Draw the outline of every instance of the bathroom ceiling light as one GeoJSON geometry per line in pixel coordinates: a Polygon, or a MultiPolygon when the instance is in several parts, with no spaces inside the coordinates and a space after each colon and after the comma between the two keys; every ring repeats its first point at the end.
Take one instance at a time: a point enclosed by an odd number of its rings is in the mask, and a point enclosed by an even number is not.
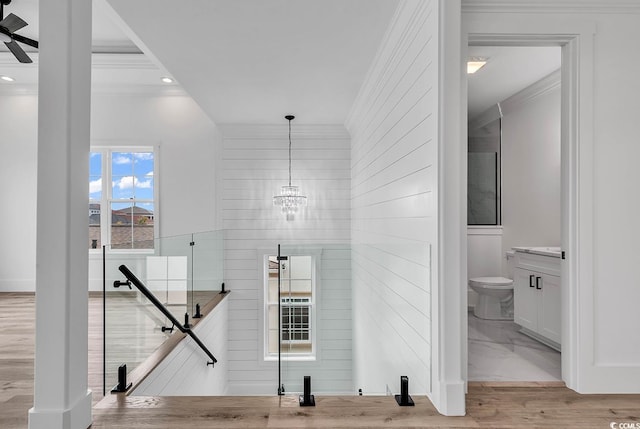
{"type": "Polygon", "coordinates": [[[0,75],[0,79],[1,79],[8,82],[13,82],[16,80],[8,76],[3,76],[5,75],[1,76],[0,75]]]}
{"type": "Polygon", "coordinates": [[[298,208],[306,205],[307,201],[307,197],[299,194],[298,186],[291,186],[291,122],[295,117],[292,115],[288,115],[284,117],[289,121],[289,177],[288,186],[281,186],[281,194],[273,197],[273,204],[277,206],[281,206],[282,213],[286,215],[287,220],[293,220],[295,214],[298,210],[298,208]]]}
{"type": "Polygon", "coordinates": [[[489,58],[479,57],[470,57],[467,63],[467,74],[471,74],[475,73],[479,70],[487,63],[488,59],[489,58]]]}
{"type": "Polygon", "coordinates": [[[175,81],[172,78],[168,77],[162,77],[161,80],[164,83],[168,83],[166,84],[172,83],[175,81]]]}

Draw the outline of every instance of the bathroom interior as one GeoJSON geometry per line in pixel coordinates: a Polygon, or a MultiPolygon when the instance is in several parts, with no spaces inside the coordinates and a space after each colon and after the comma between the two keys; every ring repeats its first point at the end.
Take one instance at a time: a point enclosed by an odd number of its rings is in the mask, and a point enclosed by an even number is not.
{"type": "Polygon", "coordinates": [[[560,295],[561,182],[560,141],[560,79],[561,53],[559,47],[517,47],[469,46],[469,58],[486,63],[477,72],[468,74],[468,304],[468,380],[488,382],[561,382],[560,295]]]}

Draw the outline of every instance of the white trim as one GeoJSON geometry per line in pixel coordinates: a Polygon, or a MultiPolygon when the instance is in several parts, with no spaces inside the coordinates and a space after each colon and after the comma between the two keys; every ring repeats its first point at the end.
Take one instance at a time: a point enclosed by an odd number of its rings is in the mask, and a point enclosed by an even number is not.
{"type": "Polygon", "coordinates": [[[632,13],[636,14],[640,13],[640,6],[636,0],[539,0],[526,2],[519,0],[462,0],[462,13],[566,13],[568,14],[579,13],[602,14],[623,13],[627,14],[632,13]]]}
{"type": "Polygon", "coordinates": [[[158,70],[158,67],[143,54],[142,53],[130,54],[92,53],[92,69],[107,70],[117,69],[130,70],[158,70]]]}
{"type": "Polygon", "coordinates": [[[92,390],[87,390],[85,394],[76,400],[74,404],[68,409],[60,410],[56,409],[50,410],[33,407],[28,410],[28,425],[29,429],[73,428],[89,428],[92,424],[92,390]]]}
{"type": "Polygon", "coordinates": [[[562,265],[562,336],[563,340],[562,369],[563,379],[568,387],[583,392],[583,380],[589,380],[588,368],[592,366],[593,346],[592,330],[593,322],[593,252],[593,171],[591,167],[593,160],[593,88],[594,48],[593,41],[596,28],[593,23],[582,21],[569,22],[547,16],[529,19],[523,29],[521,20],[514,20],[501,16],[474,15],[466,18],[464,32],[469,36],[469,44],[491,44],[502,46],[562,46],[563,66],[561,73],[562,87],[562,247],[567,253],[568,257],[562,265]],[[585,327],[579,337],[578,325],[585,327]],[[579,313],[578,308],[590,309],[579,313]]]}
{"type": "MultiPolygon", "coordinates": [[[[189,96],[182,88],[177,86],[171,87],[149,84],[142,85],[138,84],[99,84],[93,83],[91,89],[91,95],[122,97],[123,96],[165,97],[185,97],[189,96]]],[[[37,83],[18,83],[15,82],[7,84],[0,84],[0,95],[5,96],[18,96],[33,95],[37,96],[39,92],[37,83]]]]}
{"type": "Polygon", "coordinates": [[[486,226],[468,225],[467,228],[467,235],[481,235],[502,236],[503,234],[503,228],[501,225],[497,226],[486,226]]]}
{"type": "Polygon", "coordinates": [[[429,397],[440,413],[450,416],[465,415],[464,353],[467,339],[466,331],[467,297],[466,285],[467,221],[466,193],[467,183],[466,163],[467,153],[466,146],[466,115],[462,111],[463,101],[464,64],[461,54],[462,42],[460,0],[438,0],[438,7],[438,142],[438,229],[437,260],[434,269],[435,287],[432,292],[432,390],[429,397]]]}
{"type": "Polygon", "coordinates": [[[487,109],[483,112],[477,115],[469,122],[468,129],[475,130],[497,119],[502,118],[505,114],[514,110],[524,103],[532,100],[560,87],[561,77],[561,70],[559,69],[506,99],[501,101],[487,109]]]}
{"type": "Polygon", "coordinates": [[[34,278],[32,279],[0,279],[0,291],[5,292],[35,292],[36,288],[36,279],[34,278]]]}
{"type": "Polygon", "coordinates": [[[561,84],[561,70],[558,69],[545,77],[513,95],[501,102],[500,105],[503,115],[512,112],[518,108],[523,104],[543,95],[560,88],[561,84]]]}
{"type": "MultiPolygon", "coordinates": [[[[130,95],[147,96],[189,96],[179,84],[175,83],[168,85],[158,80],[141,83],[98,83],[92,81],[91,88],[92,94],[99,95],[124,96],[130,95]]],[[[33,78],[28,82],[0,83],[0,95],[28,95],[38,94],[38,83],[37,72],[39,57],[38,52],[28,53],[34,63],[26,64],[17,62],[12,54],[8,52],[0,52],[0,67],[9,74],[29,75],[31,68],[34,73],[33,78]]],[[[162,76],[162,70],[145,55],[140,52],[130,53],[101,53],[92,53],[92,70],[157,70],[158,76],[162,76]]]]}
{"type": "Polygon", "coordinates": [[[189,96],[180,86],[167,86],[165,83],[164,86],[152,84],[115,84],[111,83],[105,84],[92,83],[92,95],[123,97],[121,96],[135,96],[158,97],[182,97],[189,96]]]}

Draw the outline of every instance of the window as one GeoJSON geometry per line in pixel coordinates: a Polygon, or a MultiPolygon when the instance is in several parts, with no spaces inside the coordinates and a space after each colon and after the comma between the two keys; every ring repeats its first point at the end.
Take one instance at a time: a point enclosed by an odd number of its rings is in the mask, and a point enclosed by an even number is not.
{"type": "Polygon", "coordinates": [[[278,333],[278,262],[276,256],[268,256],[266,261],[267,265],[266,271],[268,272],[265,289],[265,358],[277,357],[279,343],[282,355],[289,359],[314,357],[316,352],[314,335],[315,323],[315,271],[314,257],[307,255],[298,256],[288,256],[286,260],[280,261],[280,329],[278,333]]]}
{"type": "Polygon", "coordinates": [[[111,149],[96,149],[91,151],[89,162],[89,249],[101,248],[103,244],[108,244],[111,249],[154,249],[155,226],[157,222],[155,207],[157,189],[154,182],[155,160],[153,148],[145,147],[123,151],[111,149]]]}
{"type": "Polygon", "coordinates": [[[501,167],[500,163],[501,153],[501,120],[498,119],[477,129],[469,129],[468,136],[468,173],[467,177],[468,183],[467,210],[468,225],[501,225],[501,167]]]}
{"type": "Polygon", "coordinates": [[[281,313],[282,317],[281,321],[282,337],[282,342],[293,344],[306,344],[311,345],[310,314],[310,305],[311,301],[309,297],[297,298],[285,297],[281,299],[281,313]]]}

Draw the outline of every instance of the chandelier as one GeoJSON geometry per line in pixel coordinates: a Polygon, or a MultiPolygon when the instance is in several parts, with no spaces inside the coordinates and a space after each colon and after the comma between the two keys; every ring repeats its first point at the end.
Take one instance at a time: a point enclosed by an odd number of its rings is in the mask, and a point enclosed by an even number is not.
{"type": "Polygon", "coordinates": [[[280,195],[273,196],[273,202],[275,206],[280,206],[282,213],[286,215],[286,220],[293,220],[295,214],[298,210],[298,208],[306,205],[307,201],[307,197],[299,194],[298,186],[291,186],[291,122],[295,117],[292,115],[288,115],[284,117],[289,121],[289,179],[288,186],[282,186],[280,195]]]}

